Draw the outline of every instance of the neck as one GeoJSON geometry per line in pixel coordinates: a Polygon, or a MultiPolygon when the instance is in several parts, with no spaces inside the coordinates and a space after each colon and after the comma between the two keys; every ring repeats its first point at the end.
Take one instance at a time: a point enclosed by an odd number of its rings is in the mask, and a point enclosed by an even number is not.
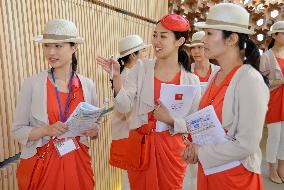
{"type": "Polygon", "coordinates": [[[221,55],[217,58],[216,59],[218,62],[221,68],[220,74],[221,73],[223,75],[227,75],[232,69],[239,65],[242,65],[243,63],[243,61],[240,54],[237,50],[228,50],[227,52],[221,55]]]}
{"type": "Polygon", "coordinates": [[[169,56],[164,58],[159,58],[156,60],[156,64],[155,67],[158,68],[166,68],[173,69],[179,67],[180,69],[180,64],[178,62],[178,53],[176,52],[169,56]]]}
{"type": "Polygon", "coordinates": [[[127,63],[124,65],[124,66],[129,69],[130,69],[134,66],[136,62],[135,61],[131,61],[127,63]]]}
{"type": "Polygon", "coordinates": [[[70,64],[66,64],[63,66],[59,68],[54,68],[54,75],[57,80],[61,80],[66,82],[67,83],[68,83],[72,73],[72,71],[71,62],[70,64]]]}
{"type": "Polygon", "coordinates": [[[274,46],[272,48],[273,51],[277,53],[279,53],[284,52],[284,45],[279,43],[276,41],[275,40],[274,46]]]}
{"type": "Polygon", "coordinates": [[[195,69],[197,70],[204,71],[208,71],[210,67],[210,63],[208,59],[205,59],[201,61],[195,61],[195,69]]]}

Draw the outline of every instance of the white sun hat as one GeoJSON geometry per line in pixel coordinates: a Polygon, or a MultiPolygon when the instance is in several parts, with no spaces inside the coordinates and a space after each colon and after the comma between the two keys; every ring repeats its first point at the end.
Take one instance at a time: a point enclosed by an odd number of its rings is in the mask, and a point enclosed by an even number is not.
{"type": "Polygon", "coordinates": [[[231,3],[222,3],[212,6],[210,9],[205,22],[199,22],[193,25],[199,28],[204,28],[222,30],[229,31],[246,34],[255,34],[254,30],[249,29],[249,14],[246,9],[239,5],[231,3]]]}
{"type": "Polygon", "coordinates": [[[203,31],[198,31],[200,32],[196,32],[192,35],[192,39],[190,43],[191,44],[185,44],[185,46],[189,47],[202,46],[204,45],[203,41],[204,35],[205,37],[205,32],[203,31]]]}
{"type": "Polygon", "coordinates": [[[80,37],[77,29],[75,24],[72,22],[67,20],[61,19],[56,19],[50,21],[46,23],[44,29],[44,33],[41,35],[35,36],[34,39],[35,42],[44,43],[55,43],[72,42],[78,44],[80,44],[84,42],[84,38],[80,37]]]}
{"type": "Polygon", "coordinates": [[[135,52],[146,48],[151,46],[151,44],[145,45],[142,38],[138,35],[129,35],[120,40],[118,46],[119,55],[118,58],[121,58],[126,56],[135,52]]]}
{"type": "Polygon", "coordinates": [[[284,21],[279,21],[275,23],[271,26],[270,32],[269,30],[267,34],[269,35],[273,35],[272,34],[280,32],[284,32],[284,21]]]}

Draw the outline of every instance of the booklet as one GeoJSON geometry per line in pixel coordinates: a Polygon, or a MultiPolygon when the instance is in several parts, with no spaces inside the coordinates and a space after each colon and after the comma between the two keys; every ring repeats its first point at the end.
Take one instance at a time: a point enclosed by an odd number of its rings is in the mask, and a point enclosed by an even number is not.
{"type": "MultiPolygon", "coordinates": [[[[165,106],[173,117],[184,117],[190,111],[193,101],[194,98],[196,94],[198,86],[196,85],[179,85],[161,83],[160,98],[160,100],[165,106]]],[[[165,131],[169,129],[171,127],[166,124],[162,122],[158,121],[156,123],[156,131],[159,132],[165,131]]]]}
{"type": "Polygon", "coordinates": [[[94,125],[98,120],[99,118],[104,116],[111,112],[113,109],[113,107],[107,108],[108,107],[99,108],[86,102],[80,102],[76,108],[67,120],[66,122],[68,126],[69,130],[60,137],[62,138],[80,136],[82,136],[81,133],[87,130],[91,129],[95,127],[99,127],[101,125],[94,125]]]}
{"type": "MultiPolygon", "coordinates": [[[[228,141],[225,137],[226,135],[224,130],[216,114],[213,106],[211,105],[210,105],[206,107],[186,117],[185,116],[186,124],[187,128],[192,137],[193,144],[194,143],[199,145],[216,144],[220,144],[225,142],[228,141]]],[[[235,161],[230,163],[216,167],[205,170],[204,171],[205,175],[209,175],[215,173],[216,173],[230,169],[239,165],[240,165],[240,161],[235,161]]]]}

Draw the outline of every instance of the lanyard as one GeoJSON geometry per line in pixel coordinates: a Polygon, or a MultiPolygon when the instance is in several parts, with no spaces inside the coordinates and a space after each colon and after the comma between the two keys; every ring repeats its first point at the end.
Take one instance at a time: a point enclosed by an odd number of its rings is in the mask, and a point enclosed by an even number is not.
{"type": "Polygon", "coordinates": [[[61,122],[65,122],[67,119],[68,112],[69,106],[71,100],[70,96],[72,91],[72,81],[74,73],[73,71],[72,74],[70,78],[69,85],[69,89],[67,102],[66,102],[64,115],[63,117],[61,103],[59,95],[58,86],[57,86],[54,74],[54,68],[51,68],[51,73],[54,85],[56,92],[57,102],[59,107],[60,113],[60,120],[61,122]]]}

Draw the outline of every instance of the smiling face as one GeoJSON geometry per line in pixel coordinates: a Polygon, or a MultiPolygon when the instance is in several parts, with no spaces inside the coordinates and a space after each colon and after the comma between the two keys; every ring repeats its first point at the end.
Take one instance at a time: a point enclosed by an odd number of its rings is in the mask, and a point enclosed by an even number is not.
{"type": "Polygon", "coordinates": [[[67,64],[71,64],[72,60],[72,55],[76,50],[77,49],[76,45],[72,47],[70,43],[46,43],[44,44],[43,45],[43,51],[44,55],[50,66],[56,69],[57,68],[59,68],[63,67],[67,64]]]}
{"type": "Polygon", "coordinates": [[[176,39],[175,36],[174,32],[171,31],[163,27],[161,23],[158,23],[153,33],[152,43],[154,50],[155,56],[158,58],[164,59],[178,53],[178,48],[183,44],[184,40],[184,38],[176,39]]]}

